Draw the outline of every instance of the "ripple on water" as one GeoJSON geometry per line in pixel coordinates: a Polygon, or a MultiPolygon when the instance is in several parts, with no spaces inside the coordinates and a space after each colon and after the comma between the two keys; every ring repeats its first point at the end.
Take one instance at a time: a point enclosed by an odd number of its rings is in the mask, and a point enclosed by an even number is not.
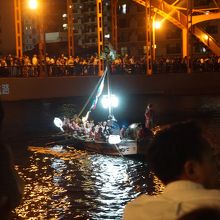
{"type": "Polygon", "coordinates": [[[136,160],[120,157],[105,156],[97,154],[92,154],[77,150],[73,148],[67,148],[61,145],[56,145],[53,147],[43,147],[31,146],[27,149],[31,152],[28,157],[28,163],[25,167],[17,166],[19,173],[23,178],[25,182],[25,190],[22,204],[16,210],[16,215],[15,219],[48,219],[52,218],[57,219],[121,219],[124,206],[127,202],[138,195],[142,192],[153,193],[159,184],[149,172],[145,163],[136,160]]]}

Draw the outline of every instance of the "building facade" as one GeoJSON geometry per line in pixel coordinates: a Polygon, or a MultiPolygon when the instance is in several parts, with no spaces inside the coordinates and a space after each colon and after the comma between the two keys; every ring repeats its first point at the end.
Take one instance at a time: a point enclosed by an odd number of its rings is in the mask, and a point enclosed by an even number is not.
{"type": "MultiPolygon", "coordinates": [[[[43,17],[45,35],[47,44],[46,51],[51,55],[57,55],[61,53],[67,54],[67,32],[68,28],[67,15],[67,0],[62,0],[44,1],[40,14],[36,11],[30,11],[26,4],[26,0],[21,0],[22,6],[23,47],[24,53],[31,51],[37,52],[39,37],[39,16],[43,17]]],[[[143,57],[146,51],[146,11],[145,7],[133,1],[123,0],[117,0],[117,11],[118,53],[123,55],[126,54],[133,55],[137,57],[143,57]]],[[[74,43],[75,55],[85,56],[97,53],[97,29],[96,0],[73,0],[73,6],[74,28],[74,43]]],[[[163,21],[160,28],[155,30],[155,47],[157,57],[170,56],[182,56],[182,31],[169,21],[155,14],[155,20],[163,21]]],[[[14,9],[14,0],[8,0],[6,1],[0,1],[0,54],[4,55],[10,53],[15,55],[15,32],[14,9]]],[[[111,40],[111,0],[103,0],[103,31],[105,43],[111,40]]],[[[199,27],[204,30],[214,38],[216,42],[220,45],[220,19],[216,20],[211,20],[197,24],[199,27]]],[[[194,14],[197,14],[196,10],[206,9],[202,13],[209,13],[208,9],[217,7],[214,0],[203,0],[195,1],[193,7],[195,10],[194,14]]],[[[200,55],[206,55],[210,52],[208,47],[201,43],[197,38],[192,37],[193,47],[193,54],[200,55]]],[[[165,0],[172,5],[173,0],[165,0]]],[[[187,6],[182,5],[183,8],[187,6]]],[[[182,12],[186,14],[183,9],[182,12]]]]}
{"type": "Polygon", "coordinates": [[[15,54],[15,49],[16,45],[15,38],[15,30],[14,11],[13,2],[12,0],[9,0],[5,1],[0,1],[0,55],[13,54],[15,54]]]}

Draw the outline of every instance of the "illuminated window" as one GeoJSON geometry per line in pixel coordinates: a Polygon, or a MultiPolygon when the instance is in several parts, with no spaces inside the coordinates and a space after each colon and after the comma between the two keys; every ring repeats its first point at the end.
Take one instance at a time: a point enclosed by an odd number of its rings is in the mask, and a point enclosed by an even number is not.
{"type": "Polygon", "coordinates": [[[121,54],[123,55],[127,54],[128,50],[127,51],[127,47],[121,47],[121,54]]]}

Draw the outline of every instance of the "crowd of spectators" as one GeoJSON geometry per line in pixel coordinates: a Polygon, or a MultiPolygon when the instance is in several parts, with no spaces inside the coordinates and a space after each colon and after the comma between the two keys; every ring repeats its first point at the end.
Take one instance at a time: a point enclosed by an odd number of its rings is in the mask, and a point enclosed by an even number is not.
{"type": "MultiPolygon", "coordinates": [[[[41,63],[39,59],[36,54],[31,57],[26,55],[20,58],[18,58],[9,54],[8,56],[4,56],[0,58],[0,76],[5,77],[36,77],[40,76],[40,73],[43,72],[48,76],[55,76],[94,75],[98,75],[98,64],[99,60],[97,56],[95,55],[84,58],[79,56],[73,57],[66,57],[63,53],[58,57],[51,57],[47,54],[41,63]]],[[[119,56],[112,62],[111,69],[112,74],[146,74],[146,60],[145,56],[140,57],[128,56],[127,54],[123,56],[119,56]]],[[[178,57],[158,57],[153,63],[153,74],[168,73],[187,73],[187,59],[178,57]]],[[[215,56],[199,57],[195,57],[191,60],[192,70],[194,72],[216,72],[220,71],[220,57],[215,56]]]]}

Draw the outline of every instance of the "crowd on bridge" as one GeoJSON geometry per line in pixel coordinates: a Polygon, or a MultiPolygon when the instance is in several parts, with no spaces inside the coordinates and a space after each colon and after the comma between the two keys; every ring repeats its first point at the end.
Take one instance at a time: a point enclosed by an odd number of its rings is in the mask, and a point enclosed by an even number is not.
{"type": "MultiPolygon", "coordinates": [[[[48,76],[75,76],[98,75],[98,67],[99,59],[97,55],[93,55],[86,57],[73,56],[68,57],[63,54],[57,57],[46,55],[44,60],[41,63],[36,54],[31,57],[26,55],[20,58],[10,55],[0,57],[0,77],[36,77],[40,76],[40,73],[43,72],[48,76]]],[[[111,66],[111,70],[112,74],[146,74],[146,56],[138,57],[130,56],[126,54],[122,56],[118,56],[112,63],[111,66]]],[[[154,74],[163,73],[187,73],[187,59],[179,57],[173,57],[158,57],[153,63],[153,67],[152,69],[154,74]]],[[[197,57],[193,57],[191,61],[192,69],[193,72],[220,72],[220,57],[212,55],[212,56],[197,57]]]]}

